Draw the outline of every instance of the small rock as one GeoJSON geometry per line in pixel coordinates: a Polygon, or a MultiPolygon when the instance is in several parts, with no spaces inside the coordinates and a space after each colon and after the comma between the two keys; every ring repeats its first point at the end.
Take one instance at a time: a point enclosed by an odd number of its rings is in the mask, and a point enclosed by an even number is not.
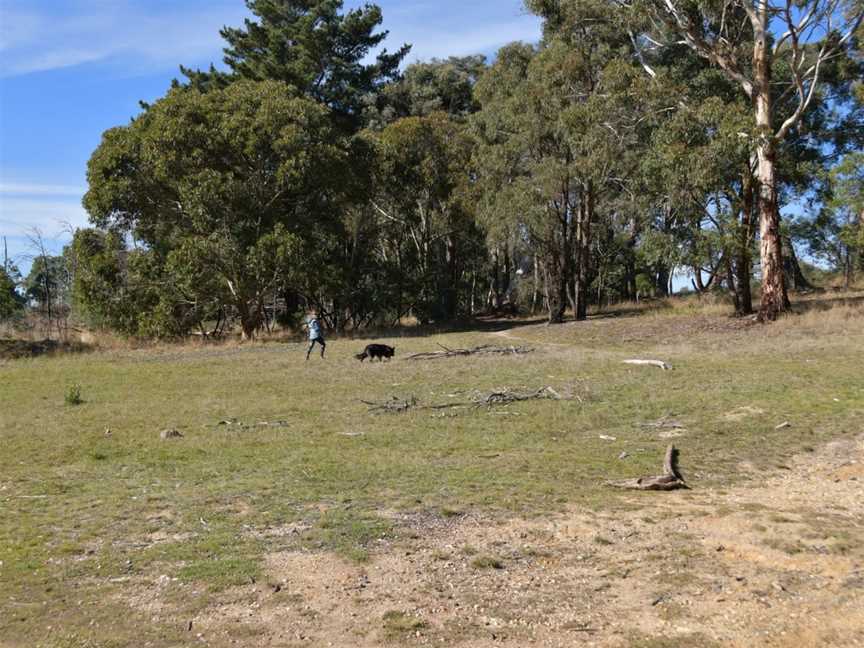
{"type": "Polygon", "coordinates": [[[617,459],[621,460],[626,459],[628,456],[629,458],[629,453],[625,452],[621,452],[617,459]]]}
{"type": "Polygon", "coordinates": [[[174,438],[181,438],[184,436],[181,432],[177,430],[172,428],[161,430],[160,434],[160,438],[163,440],[174,438]]]}
{"type": "Polygon", "coordinates": [[[604,440],[613,441],[617,440],[617,438],[612,436],[606,435],[599,435],[599,438],[604,440]]]}

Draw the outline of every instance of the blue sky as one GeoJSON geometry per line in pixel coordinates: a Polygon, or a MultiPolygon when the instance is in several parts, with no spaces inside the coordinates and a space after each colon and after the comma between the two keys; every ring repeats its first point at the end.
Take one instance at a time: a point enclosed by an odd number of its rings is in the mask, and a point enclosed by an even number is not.
{"type": "MultiPolygon", "coordinates": [[[[9,251],[23,269],[29,266],[27,234],[38,227],[56,252],[69,237],[62,234],[64,223],[82,227],[88,221],[79,201],[86,190],[86,162],[106,129],[127,123],[139,110],[138,100],[151,101],[163,95],[180,64],[195,67],[221,62],[222,40],[217,31],[224,25],[239,26],[247,13],[243,0],[0,0],[0,235],[8,238],[9,251]]],[[[493,54],[501,45],[515,40],[538,41],[541,22],[524,11],[521,0],[376,0],[384,14],[384,28],[391,32],[387,45],[392,51],[406,41],[414,46],[409,60],[476,53],[493,54]]],[[[364,3],[357,0],[346,0],[346,8],[364,3]]]]}

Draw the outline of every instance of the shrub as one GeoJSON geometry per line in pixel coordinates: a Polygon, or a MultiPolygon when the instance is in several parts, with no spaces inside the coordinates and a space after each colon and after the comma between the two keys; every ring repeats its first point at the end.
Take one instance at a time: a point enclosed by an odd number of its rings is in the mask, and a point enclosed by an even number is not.
{"type": "Polygon", "coordinates": [[[81,396],[81,386],[77,383],[70,386],[67,390],[65,394],[65,403],[71,406],[78,405],[84,402],[81,396]]]}

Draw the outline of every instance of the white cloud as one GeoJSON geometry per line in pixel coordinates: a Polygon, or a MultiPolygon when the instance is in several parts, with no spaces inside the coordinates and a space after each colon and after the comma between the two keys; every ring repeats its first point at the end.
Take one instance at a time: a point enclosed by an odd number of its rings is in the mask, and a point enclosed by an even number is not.
{"type": "Polygon", "coordinates": [[[147,70],[175,69],[178,64],[199,65],[220,61],[223,42],[218,32],[223,26],[240,24],[246,12],[243,3],[232,0],[215,1],[154,10],[153,5],[141,0],[117,0],[110,2],[95,0],[79,0],[66,7],[67,14],[40,8],[34,3],[21,0],[8,0],[0,5],[0,50],[3,54],[0,64],[0,76],[8,77],[96,62],[121,63],[131,74],[147,70]]]}
{"type": "MultiPolygon", "coordinates": [[[[455,28],[440,32],[426,30],[410,29],[397,35],[402,40],[412,43],[411,60],[427,60],[433,58],[446,58],[450,56],[462,56],[471,54],[491,52],[510,42],[517,41],[535,42],[540,39],[541,33],[539,20],[527,17],[504,22],[486,24],[482,27],[455,28]]],[[[391,34],[390,40],[394,40],[395,34],[391,34]]]]}
{"type": "Polygon", "coordinates": [[[0,235],[13,236],[25,236],[36,228],[42,231],[44,235],[51,237],[57,236],[66,228],[67,224],[73,227],[82,227],[87,225],[87,215],[79,200],[49,200],[8,198],[0,195],[0,235]]]}
{"type": "Polygon", "coordinates": [[[5,195],[22,195],[55,196],[76,196],[80,198],[86,192],[86,188],[77,186],[67,185],[50,185],[27,183],[0,182],[0,196],[5,195]]]}
{"type": "MultiPolygon", "coordinates": [[[[129,74],[158,70],[175,70],[179,63],[195,67],[221,61],[224,42],[218,32],[224,25],[239,26],[249,14],[240,0],[213,0],[155,4],[144,0],[72,0],[53,9],[40,8],[33,0],[0,0],[0,78],[97,62],[118,64],[129,74]]],[[[384,29],[390,30],[387,46],[392,50],[407,42],[413,45],[411,61],[492,51],[513,40],[537,41],[540,36],[540,19],[520,12],[521,2],[514,0],[497,20],[477,20],[478,12],[484,5],[473,6],[456,3],[431,3],[424,0],[384,2],[384,29]]],[[[346,9],[361,3],[350,0],[346,9]]]]}

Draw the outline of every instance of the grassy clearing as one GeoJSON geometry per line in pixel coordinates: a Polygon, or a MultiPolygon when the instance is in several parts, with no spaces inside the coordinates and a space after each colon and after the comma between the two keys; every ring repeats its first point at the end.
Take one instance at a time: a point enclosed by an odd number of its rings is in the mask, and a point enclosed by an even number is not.
{"type": "MultiPolygon", "coordinates": [[[[755,326],[702,311],[600,319],[552,328],[521,321],[498,333],[487,330],[381,341],[397,345],[400,357],[415,351],[489,343],[534,345],[536,352],[525,356],[361,364],[350,356],[364,343],[333,340],[326,360],[303,361],[303,345],[271,343],[234,347],[166,347],[18,360],[0,365],[0,431],[0,636],[21,642],[53,636],[45,629],[48,616],[72,633],[69,645],[86,645],[87,632],[113,624],[119,642],[145,620],[115,601],[129,579],[175,578],[212,592],[260,580],[263,556],[283,549],[334,550],[357,561],[374,560],[378,543],[404,534],[392,512],[423,511],[444,518],[466,514],[534,516],[573,505],[594,508],[637,506],[642,494],[624,496],[605,487],[602,481],[657,473],[667,442],[680,446],[684,475],[695,488],[722,487],[757,470],[782,466],[792,454],[859,429],[864,409],[864,316],[856,295],[825,311],[823,302],[801,305],[802,313],[770,327],[755,326]],[[535,389],[547,386],[579,398],[437,412],[414,410],[398,415],[374,415],[358,401],[416,397],[421,404],[461,401],[474,390],[535,389]],[[672,363],[674,371],[622,365],[627,357],[657,357],[672,363]],[[663,429],[642,426],[666,417],[681,422],[680,436],[663,438],[663,429]],[[64,401],[70,385],[80,385],[81,403],[71,408],[64,401]],[[168,428],[180,429],[184,437],[161,440],[159,432],[168,428]]],[[[171,631],[156,627],[142,633],[156,645],[170,645],[171,631]]]]}

